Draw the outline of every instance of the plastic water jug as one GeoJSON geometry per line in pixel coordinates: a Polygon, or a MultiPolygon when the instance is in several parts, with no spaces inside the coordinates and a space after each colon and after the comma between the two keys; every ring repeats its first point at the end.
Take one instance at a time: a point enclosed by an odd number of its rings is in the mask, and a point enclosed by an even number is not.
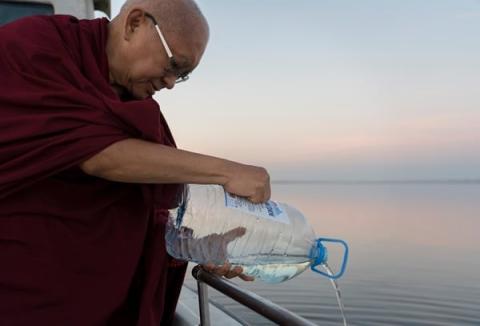
{"type": "Polygon", "coordinates": [[[336,239],[317,238],[313,230],[301,212],[287,204],[271,201],[261,204],[255,204],[245,199],[229,194],[220,185],[189,185],[180,206],[170,212],[166,235],[167,250],[170,255],[178,259],[192,261],[200,264],[213,263],[222,266],[227,260],[230,264],[242,266],[244,273],[270,283],[277,283],[291,279],[309,268],[331,279],[336,279],[344,274],[348,257],[348,246],[344,241],[336,239]],[[343,246],[344,252],[339,273],[333,274],[326,265],[328,256],[325,242],[333,242],[343,246]],[[318,268],[322,265],[328,268],[326,273],[318,268]]]}

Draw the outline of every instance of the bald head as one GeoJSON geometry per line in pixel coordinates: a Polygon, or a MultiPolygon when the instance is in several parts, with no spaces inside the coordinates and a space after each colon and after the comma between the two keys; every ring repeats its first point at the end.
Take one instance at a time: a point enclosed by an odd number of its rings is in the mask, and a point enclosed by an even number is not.
{"type": "Polygon", "coordinates": [[[209,36],[209,29],[207,21],[196,4],[193,0],[127,0],[120,12],[112,21],[109,27],[109,35],[107,43],[107,55],[109,62],[111,77],[111,82],[124,87],[137,98],[145,98],[152,95],[155,91],[164,88],[173,88],[176,79],[189,73],[198,65],[207,45],[209,36]],[[157,23],[165,42],[159,36],[154,23],[157,23]],[[169,58],[168,49],[170,49],[173,57],[169,58]]]}
{"type": "Polygon", "coordinates": [[[119,15],[128,15],[129,11],[134,8],[141,8],[155,17],[161,28],[163,33],[179,38],[191,39],[197,37],[208,39],[209,33],[209,29],[207,21],[199,8],[195,2],[191,0],[127,0],[122,7],[119,15]]]}

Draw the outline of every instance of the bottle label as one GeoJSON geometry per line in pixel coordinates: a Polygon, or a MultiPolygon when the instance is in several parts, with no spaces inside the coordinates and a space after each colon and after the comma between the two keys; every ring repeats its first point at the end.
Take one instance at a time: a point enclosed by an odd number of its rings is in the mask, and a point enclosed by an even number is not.
{"type": "Polygon", "coordinates": [[[245,199],[231,194],[225,191],[225,205],[229,208],[238,210],[257,216],[257,217],[269,219],[274,221],[283,223],[290,224],[290,222],[287,213],[281,208],[279,204],[273,201],[269,201],[265,203],[259,204],[255,204],[245,199]]]}

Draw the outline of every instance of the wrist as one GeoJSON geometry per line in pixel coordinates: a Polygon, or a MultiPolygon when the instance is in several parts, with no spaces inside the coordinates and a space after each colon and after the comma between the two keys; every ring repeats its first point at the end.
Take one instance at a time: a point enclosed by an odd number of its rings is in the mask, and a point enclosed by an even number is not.
{"type": "Polygon", "coordinates": [[[235,173],[234,171],[236,170],[235,166],[239,164],[234,162],[226,160],[220,160],[222,161],[217,171],[218,171],[219,175],[219,183],[220,185],[225,186],[233,177],[235,173]]]}

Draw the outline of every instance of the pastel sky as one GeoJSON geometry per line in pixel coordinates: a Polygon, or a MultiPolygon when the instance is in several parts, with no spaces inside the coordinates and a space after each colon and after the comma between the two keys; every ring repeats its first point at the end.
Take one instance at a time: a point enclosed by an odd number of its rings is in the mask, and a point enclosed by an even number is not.
{"type": "MultiPolygon", "coordinates": [[[[211,31],[210,43],[202,62],[187,83],[181,84],[172,91],[162,91],[156,96],[181,148],[267,167],[274,179],[407,179],[430,178],[480,178],[480,0],[362,0],[235,0],[200,0],[199,4],[210,23],[211,31]]],[[[113,0],[113,13],[117,13],[122,2],[113,0]]]]}

